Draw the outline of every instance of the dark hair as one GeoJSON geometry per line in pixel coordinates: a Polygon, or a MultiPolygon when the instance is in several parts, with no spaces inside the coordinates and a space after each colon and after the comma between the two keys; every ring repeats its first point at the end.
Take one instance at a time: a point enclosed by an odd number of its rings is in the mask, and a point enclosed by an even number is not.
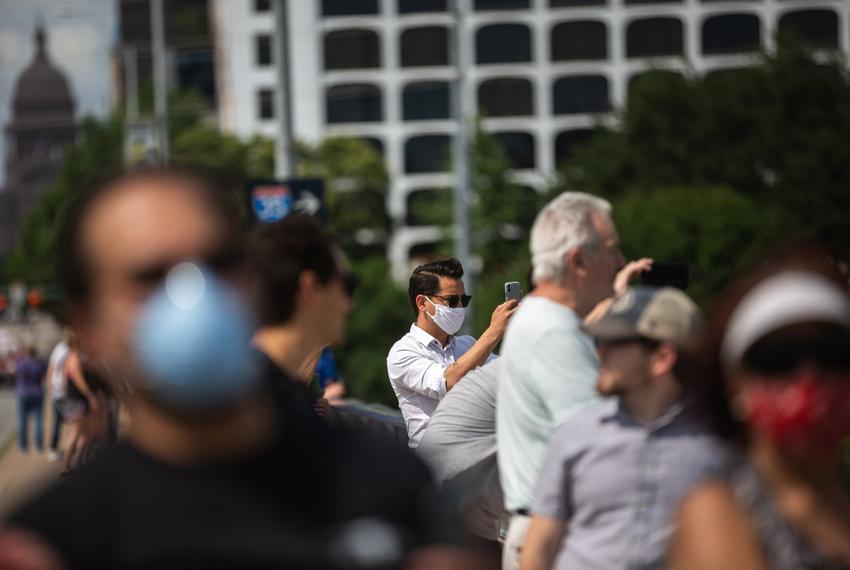
{"type": "Polygon", "coordinates": [[[682,380],[693,394],[694,410],[718,436],[740,446],[747,446],[747,434],[744,425],[734,417],[730,403],[730,378],[721,363],[720,354],[722,343],[730,320],[740,302],[762,281],[785,271],[805,271],[819,275],[833,282],[843,290],[847,291],[847,283],[834,263],[823,249],[813,244],[800,244],[779,249],[780,254],[768,257],[765,262],[751,270],[724,291],[708,312],[708,317],[704,333],[696,349],[680,352],[682,380]]]}
{"type": "Polygon", "coordinates": [[[408,293],[410,305],[415,315],[419,314],[416,304],[416,297],[419,295],[435,295],[439,287],[439,277],[448,277],[454,279],[459,279],[463,277],[464,273],[463,268],[459,260],[453,257],[443,259],[434,261],[419,266],[413,271],[409,282],[408,293]]]}
{"type": "Polygon", "coordinates": [[[212,214],[221,220],[223,236],[237,245],[239,233],[239,218],[231,193],[217,182],[216,178],[200,170],[146,165],[131,169],[123,169],[109,173],[81,191],[68,208],[61,231],[57,251],[57,279],[66,300],[77,302],[87,301],[91,292],[91,270],[87,254],[83,251],[82,235],[86,216],[99,201],[111,193],[132,183],[145,181],[154,182],[175,182],[197,193],[200,201],[212,214]]]}
{"type": "Polygon", "coordinates": [[[277,222],[260,225],[249,237],[247,243],[247,261],[255,282],[256,299],[259,319],[262,326],[282,324],[287,322],[294,316],[299,277],[305,271],[311,271],[316,274],[320,283],[325,283],[339,275],[339,263],[335,254],[337,246],[334,240],[313,217],[295,213],[277,222]]]}

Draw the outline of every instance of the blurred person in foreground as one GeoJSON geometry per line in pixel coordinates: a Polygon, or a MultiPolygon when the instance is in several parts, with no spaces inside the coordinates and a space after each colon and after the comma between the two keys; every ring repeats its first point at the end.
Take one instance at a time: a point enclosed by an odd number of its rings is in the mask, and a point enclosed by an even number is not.
{"type": "Polygon", "coordinates": [[[739,460],[722,476],[697,488],[683,504],[671,556],[671,568],[693,570],[735,569],[740,570],[826,569],[850,567],[850,493],[842,474],[846,437],[850,428],[850,299],[844,279],[822,251],[808,247],[785,254],[765,264],[728,289],[712,313],[699,356],[689,373],[697,398],[711,427],[740,453],[739,460]]]}
{"type": "Polygon", "coordinates": [[[399,567],[407,554],[428,540],[408,519],[429,524],[422,507],[418,511],[411,496],[432,507],[424,468],[390,486],[388,470],[374,470],[374,453],[343,445],[304,424],[261,373],[249,344],[254,328],[245,300],[245,276],[232,200],[205,177],[173,171],[143,170],[115,177],[84,196],[70,217],[65,237],[61,272],[70,314],[82,346],[109,380],[126,388],[126,403],[131,420],[126,438],[10,515],[0,536],[0,566],[23,559],[46,568],[59,561],[70,568],[272,568],[399,567]],[[317,485],[323,493],[305,492],[317,485]]]}
{"type": "Polygon", "coordinates": [[[701,324],[700,311],[684,292],[671,288],[637,287],[629,290],[615,302],[601,319],[584,328],[596,341],[600,363],[597,390],[607,400],[568,419],[554,432],[544,462],[531,510],[532,518],[520,557],[522,570],[660,568],[665,566],[666,553],[680,500],[692,487],[722,469],[725,456],[724,446],[690,416],[685,390],[679,379],[679,353],[692,345],[701,324]]]}
{"type": "Polygon", "coordinates": [[[344,339],[346,319],[352,308],[351,298],[354,292],[354,278],[345,265],[341,250],[314,219],[297,213],[277,222],[260,226],[248,239],[248,260],[251,274],[254,278],[260,326],[254,336],[254,344],[261,353],[267,375],[276,376],[276,382],[285,386],[292,378],[304,388],[303,395],[307,395],[318,414],[323,417],[328,413],[328,400],[315,397],[309,388],[320,388],[311,385],[320,355],[327,347],[340,343],[344,339]]]}
{"type": "Polygon", "coordinates": [[[34,425],[34,443],[37,450],[42,451],[44,447],[43,428],[44,382],[47,369],[47,363],[37,356],[35,349],[31,346],[27,346],[22,355],[15,361],[15,386],[18,408],[18,446],[21,452],[27,452],[29,448],[28,437],[29,418],[32,417],[34,425]]]}
{"type": "Polygon", "coordinates": [[[551,434],[557,425],[598,400],[594,387],[598,373],[598,361],[592,340],[580,328],[582,321],[598,303],[615,295],[615,277],[624,264],[617,233],[610,216],[610,203],[583,193],[563,193],[550,202],[538,215],[532,228],[530,242],[535,290],[525,298],[508,326],[502,349],[502,366],[496,422],[499,472],[506,508],[511,517],[503,555],[503,569],[512,570],[518,566],[518,554],[525,537],[534,488],[551,434]]]}
{"type": "Polygon", "coordinates": [[[462,278],[464,271],[460,261],[454,258],[446,258],[421,265],[414,270],[409,281],[408,298],[416,320],[408,331],[390,350],[387,359],[388,375],[404,418],[411,449],[418,446],[426,430],[430,419],[439,403],[454,386],[470,371],[495,357],[493,351],[502,339],[507,323],[517,306],[515,299],[498,305],[492,314],[490,325],[477,340],[471,336],[455,336],[464,323],[466,309],[472,298],[466,294],[462,278]]]}

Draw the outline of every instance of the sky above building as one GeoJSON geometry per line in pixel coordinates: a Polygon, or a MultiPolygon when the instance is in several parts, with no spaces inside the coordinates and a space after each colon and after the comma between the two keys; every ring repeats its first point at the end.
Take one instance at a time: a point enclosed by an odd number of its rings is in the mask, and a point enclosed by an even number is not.
{"type": "Polygon", "coordinates": [[[16,82],[21,74],[32,61],[35,51],[33,36],[36,23],[42,21],[47,33],[47,51],[50,61],[68,80],[76,105],[77,118],[81,119],[86,116],[106,117],[111,110],[112,98],[110,53],[117,37],[117,20],[114,0],[0,0],[0,127],[3,131],[0,140],[0,189],[5,185],[5,168],[7,148],[5,130],[12,118],[12,106],[16,82]]]}

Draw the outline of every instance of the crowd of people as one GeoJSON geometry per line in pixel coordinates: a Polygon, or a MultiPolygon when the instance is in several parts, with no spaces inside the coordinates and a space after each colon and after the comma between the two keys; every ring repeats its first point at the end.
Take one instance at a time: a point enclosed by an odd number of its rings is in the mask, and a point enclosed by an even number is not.
{"type": "Polygon", "coordinates": [[[460,506],[467,532],[507,569],[666,568],[697,569],[850,568],[850,509],[843,442],[850,429],[850,312],[847,278],[825,252],[813,246],[792,248],[770,258],[722,295],[706,319],[688,294],[673,286],[630,286],[635,277],[652,269],[652,259],[623,260],[609,202],[588,195],[564,192],[540,212],[531,231],[531,274],[525,299],[498,306],[482,338],[455,336],[470,300],[462,284],[463,270],[455,259],[420,265],[410,278],[409,298],[417,320],[387,355],[388,372],[410,435],[410,444],[431,468],[438,483],[460,506]],[[499,357],[491,353],[495,338],[504,336],[499,357]]]}
{"type": "Polygon", "coordinates": [[[72,208],[62,240],[59,270],[70,330],[49,361],[22,362],[18,382],[22,416],[41,414],[43,377],[49,379],[56,417],[64,420],[66,476],[10,513],[0,528],[0,568],[523,568],[820,569],[850,567],[850,503],[844,473],[843,443],[850,428],[850,300],[846,276],[816,247],[781,253],[729,287],[706,316],[682,289],[632,284],[654,264],[649,258],[626,263],[607,201],[585,194],[563,193],[542,209],[532,227],[526,297],[501,303],[478,338],[459,334],[469,302],[460,261],[449,257],[414,269],[407,293],[414,324],[388,351],[387,372],[406,426],[408,446],[344,421],[314,385],[323,377],[326,396],[340,393],[329,348],[342,342],[357,280],[335,240],[313,218],[297,215],[244,232],[227,193],[203,175],[175,170],[145,169],[118,174],[86,192],[72,208]]]}

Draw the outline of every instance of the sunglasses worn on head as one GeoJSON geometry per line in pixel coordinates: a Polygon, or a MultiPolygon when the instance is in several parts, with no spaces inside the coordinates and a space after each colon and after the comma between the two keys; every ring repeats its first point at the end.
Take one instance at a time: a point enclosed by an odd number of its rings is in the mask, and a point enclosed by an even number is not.
{"type": "Polygon", "coordinates": [[[430,295],[430,297],[435,297],[442,300],[446,302],[450,308],[457,308],[460,303],[464,308],[468,306],[471,300],[472,296],[464,294],[465,295],[450,295],[446,296],[438,295],[430,295]]]}
{"type": "Polygon", "coordinates": [[[850,370],[850,338],[847,334],[823,335],[782,338],[758,343],[748,350],[743,357],[743,365],[750,371],[767,375],[785,375],[795,371],[800,365],[807,362],[826,370],[850,370]]]}

